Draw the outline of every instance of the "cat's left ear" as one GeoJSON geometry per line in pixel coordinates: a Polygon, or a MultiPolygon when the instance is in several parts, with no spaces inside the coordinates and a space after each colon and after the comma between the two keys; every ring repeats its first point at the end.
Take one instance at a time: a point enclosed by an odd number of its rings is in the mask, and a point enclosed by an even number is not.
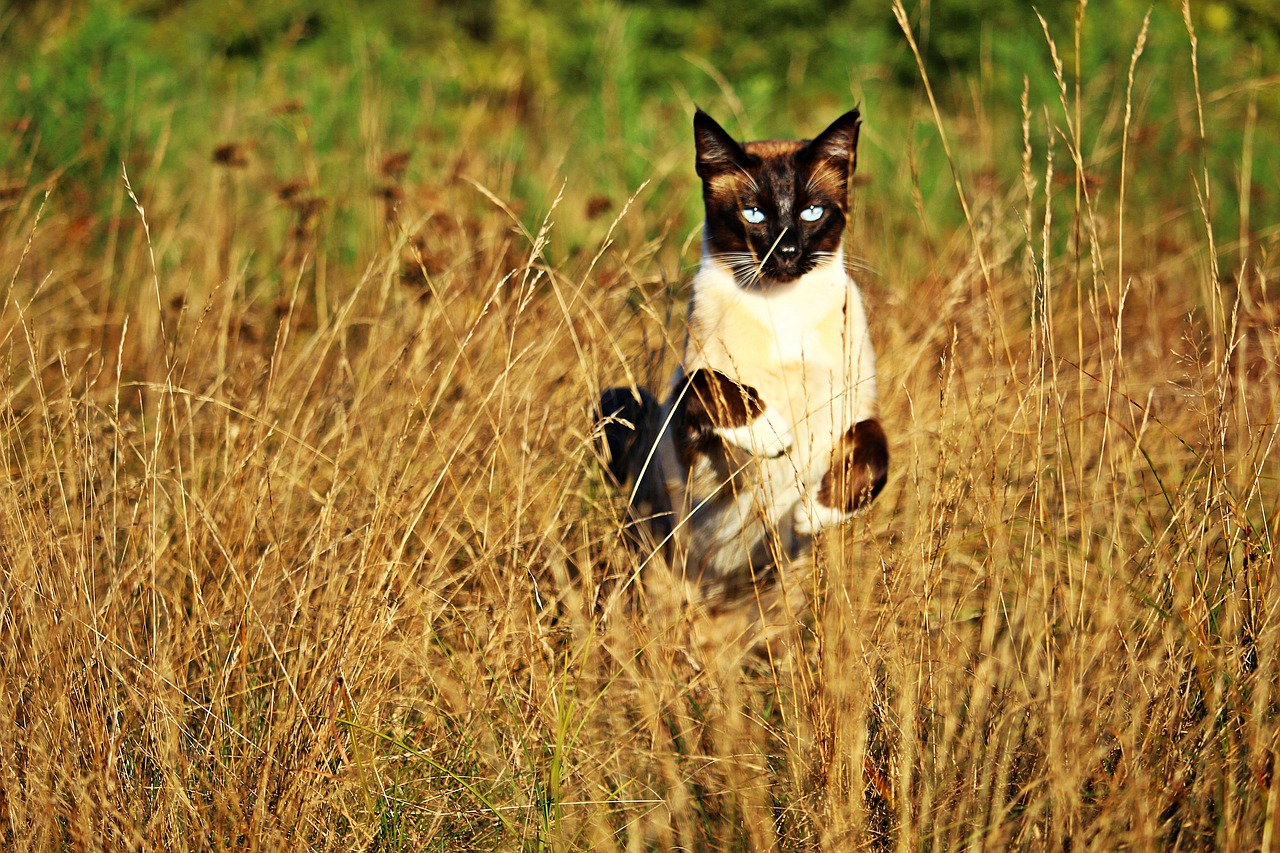
{"type": "Polygon", "coordinates": [[[853,173],[856,162],[856,151],[861,122],[859,110],[855,108],[838,118],[820,134],[809,143],[806,150],[810,157],[816,161],[825,161],[836,167],[846,176],[853,173]]]}

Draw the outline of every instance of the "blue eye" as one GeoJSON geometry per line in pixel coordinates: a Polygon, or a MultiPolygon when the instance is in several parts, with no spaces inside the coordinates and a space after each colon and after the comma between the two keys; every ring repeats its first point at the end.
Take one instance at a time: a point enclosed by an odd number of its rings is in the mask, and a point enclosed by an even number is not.
{"type": "Polygon", "coordinates": [[[800,212],[800,219],[807,222],[814,222],[820,219],[824,213],[824,208],[819,205],[811,205],[800,212]]]}
{"type": "Polygon", "coordinates": [[[741,212],[743,217],[748,223],[755,224],[759,224],[765,220],[765,214],[757,208],[753,207],[742,208],[741,212]]]}

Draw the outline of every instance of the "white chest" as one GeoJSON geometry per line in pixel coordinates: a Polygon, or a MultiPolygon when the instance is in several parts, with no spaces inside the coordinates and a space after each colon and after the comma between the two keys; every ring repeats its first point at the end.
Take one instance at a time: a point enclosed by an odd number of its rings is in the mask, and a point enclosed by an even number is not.
{"type": "Polygon", "coordinates": [[[694,283],[694,301],[690,319],[690,354],[694,361],[731,361],[740,366],[770,364],[781,370],[803,364],[819,369],[840,364],[846,344],[846,318],[853,288],[840,264],[830,263],[789,284],[758,290],[743,290],[730,274],[705,261],[694,283]]]}

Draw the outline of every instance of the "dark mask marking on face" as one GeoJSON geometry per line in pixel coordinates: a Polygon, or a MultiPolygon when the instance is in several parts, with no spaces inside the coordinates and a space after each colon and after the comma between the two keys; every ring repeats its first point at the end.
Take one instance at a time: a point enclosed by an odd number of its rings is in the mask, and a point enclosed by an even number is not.
{"type": "Polygon", "coordinates": [[[858,110],[847,112],[811,141],[772,140],[739,144],[710,117],[699,110],[694,117],[697,171],[702,180],[706,220],[706,240],[710,253],[733,272],[740,286],[750,288],[790,282],[806,274],[840,249],[846,220],[848,183],[856,163],[856,147],[860,123],[858,110]]]}

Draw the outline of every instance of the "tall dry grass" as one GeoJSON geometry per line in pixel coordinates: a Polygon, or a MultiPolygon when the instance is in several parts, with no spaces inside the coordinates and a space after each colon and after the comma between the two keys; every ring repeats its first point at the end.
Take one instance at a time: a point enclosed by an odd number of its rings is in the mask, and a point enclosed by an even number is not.
{"type": "MultiPolygon", "coordinates": [[[[822,546],[812,615],[786,647],[727,661],[702,659],[686,641],[689,617],[649,607],[637,556],[622,542],[623,501],[601,477],[587,409],[603,384],[661,381],[681,340],[669,259],[685,241],[616,204],[618,226],[582,257],[553,262],[558,235],[583,207],[572,194],[530,227],[496,187],[511,164],[482,164],[479,178],[400,188],[394,167],[378,198],[351,202],[365,241],[360,263],[338,263],[321,252],[325,229],[341,226],[302,185],[253,196],[236,150],[221,150],[198,193],[120,179],[115,219],[87,224],[32,185],[4,215],[0,268],[9,271],[0,317],[4,357],[0,509],[0,845],[12,849],[1211,849],[1276,849],[1277,789],[1274,771],[1280,679],[1275,548],[1280,339],[1271,226],[1242,224],[1238,269],[1220,269],[1204,182],[1189,181],[1176,214],[1135,208],[1133,181],[1161,179],[1131,146],[1132,70],[1122,120],[1088,130],[1060,65],[1061,103],[1025,104],[1023,160],[1001,182],[952,164],[969,227],[954,236],[877,207],[875,182],[860,192],[850,237],[864,280],[894,461],[889,485],[872,509],[822,546]],[[1109,133],[1127,190],[1094,186],[1082,137],[1109,133]],[[85,250],[85,227],[109,235],[102,260],[85,250]],[[267,251],[276,279],[256,279],[267,251]]],[[[967,129],[933,112],[939,131],[979,138],[994,128],[967,129]]]]}

